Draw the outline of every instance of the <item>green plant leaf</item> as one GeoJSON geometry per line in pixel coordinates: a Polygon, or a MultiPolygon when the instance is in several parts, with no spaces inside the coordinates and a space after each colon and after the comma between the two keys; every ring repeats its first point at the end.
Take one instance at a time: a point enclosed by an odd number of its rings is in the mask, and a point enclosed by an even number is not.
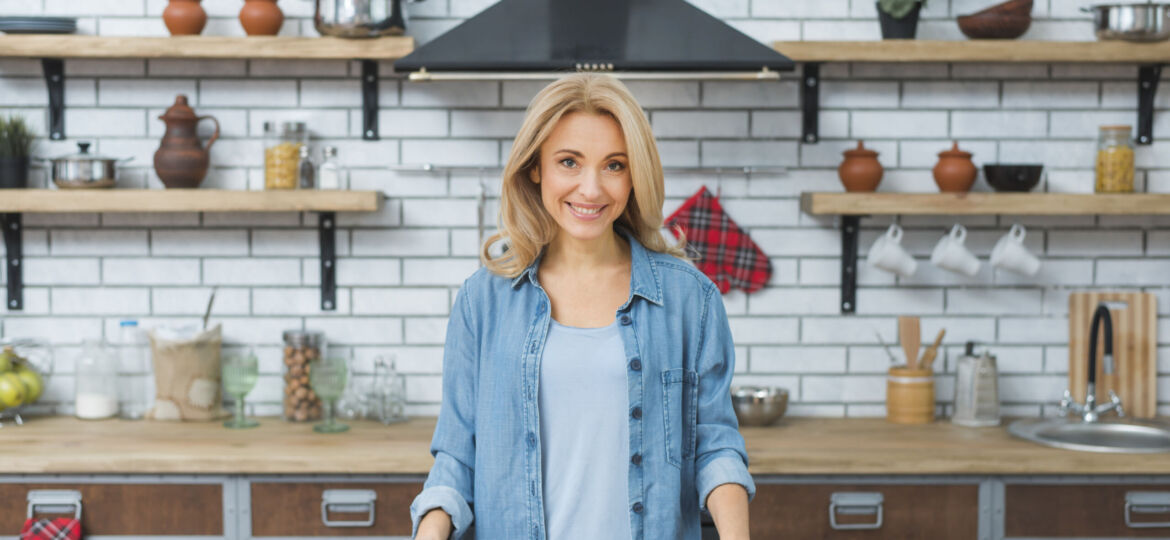
{"type": "Polygon", "coordinates": [[[903,18],[910,13],[916,4],[921,4],[925,6],[927,0],[878,0],[878,4],[880,9],[895,19],[899,19],[903,18]]]}

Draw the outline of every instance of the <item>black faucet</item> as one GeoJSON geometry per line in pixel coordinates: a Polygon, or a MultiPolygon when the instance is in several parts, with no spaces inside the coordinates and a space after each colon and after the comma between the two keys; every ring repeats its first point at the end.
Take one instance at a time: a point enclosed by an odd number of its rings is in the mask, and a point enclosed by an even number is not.
{"type": "Polygon", "coordinates": [[[1102,302],[1095,311],[1091,323],[1089,341],[1086,401],[1083,405],[1074,401],[1071,396],[1070,390],[1066,390],[1060,404],[1061,415],[1065,417],[1070,411],[1081,416],[1084,422],[1094,422],[1099,419],[1099,415],[1110,410],[1116,410],[1118,416],[1125,416],[1121,401],[1114,391],[1110,389],[1110,402],[1100,406],[1096,405],[1096,355],[1099,332],[1104,325],[1104,349],[1102,361],[1104,362],[1104,373],[1110,375],[1114,373],[1113,342],[1113,334],[1111,314],[1106,303],[1102,302]]]}

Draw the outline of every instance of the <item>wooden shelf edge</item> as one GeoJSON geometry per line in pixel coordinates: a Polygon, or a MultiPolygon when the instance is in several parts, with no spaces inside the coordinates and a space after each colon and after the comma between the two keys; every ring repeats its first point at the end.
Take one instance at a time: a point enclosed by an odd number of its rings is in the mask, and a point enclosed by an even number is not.
{"type": "Polygon", "coordinates": [[[806,192],[801,194],[801,207],[804,212],[813,215],[1170,215],[1170,194],[1075,194],[1053,193],[867,193],[806,192]]]}
{"type": "Polygon", "coordinates": [[[42,189],[0,189],[0,213],[131,213],[214,212],[295,212],[306,211],[329,212],[373,212],[379,209],[382,197],[380,191],[330,191],[324,190],[256,191],[201,189],[165,189],[60,190],[42,189]]]}
{"type": "Polygon", "coordinates": [[[1127,63],[1159,63],[1170,62],[1170,42],[1142,43],[1099,41],[1083,42],[1075,41],[983,40],[956,41],[919,40],[885,40],[881,41],[774,41],[772,47],[797,62],[880,62],[911,63],[915,62],[1078,63],[1122,62],[1127,63]]]}
{"type": "Polygon", "coordinates": [[[415,47],[414,37],[398,36],[367,39],[347,39],[331,37],[295,37],[261,36],[238,37],[224,36],[121,37],[74,35],[1,35],[0,40],[0,57],[55,58],[167,59],[326,59],[349,60],[396,60],[411,53],[415,47]]]}

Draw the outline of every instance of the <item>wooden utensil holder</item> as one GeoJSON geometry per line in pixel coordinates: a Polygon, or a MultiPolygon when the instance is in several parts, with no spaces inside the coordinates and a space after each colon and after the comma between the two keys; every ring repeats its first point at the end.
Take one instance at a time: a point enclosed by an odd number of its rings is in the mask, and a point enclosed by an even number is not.
{"type": "Polygon", "coordinates": [[[904,367],[890,367],[888,373],[886,402],[888,422],[900,424],[923,424],[933,422],[935,415],[935,395],[933,370],[911,369],[904,367]]]}

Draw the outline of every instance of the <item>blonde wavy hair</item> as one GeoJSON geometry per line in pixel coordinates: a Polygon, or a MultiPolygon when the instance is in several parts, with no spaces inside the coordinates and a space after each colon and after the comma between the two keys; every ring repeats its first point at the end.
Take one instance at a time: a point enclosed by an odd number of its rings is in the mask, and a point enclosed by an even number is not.
{"type": "Polygon", "coordinates": [[[542,89],[529,104],[524,121],[516,136],[502,176],[500,211],[498,219],[499,232],[486,240],[481,250],[480,259],[489,271],[505,277],[516,277],[534,261],[544,247],[555,238],[559,226],[543,206],[539,184],[531,181],[529,172],[540,164],[539,150],[563,116],[573,112],[609,115],[619,124],[626,143],[633,193],[623,213],[614,223],[626,228],[647,249],[684,258],[685,237],[681,236],[678,245],[669,245],[660,233],[663,224],[664,176],[655,141],[646,115],[626,86],[613,76],[593,73],[577,73],[562,77],[542,89]],[[503,239],[509,248],[502,254],[493,258],[488,249],[503,239]]]}

